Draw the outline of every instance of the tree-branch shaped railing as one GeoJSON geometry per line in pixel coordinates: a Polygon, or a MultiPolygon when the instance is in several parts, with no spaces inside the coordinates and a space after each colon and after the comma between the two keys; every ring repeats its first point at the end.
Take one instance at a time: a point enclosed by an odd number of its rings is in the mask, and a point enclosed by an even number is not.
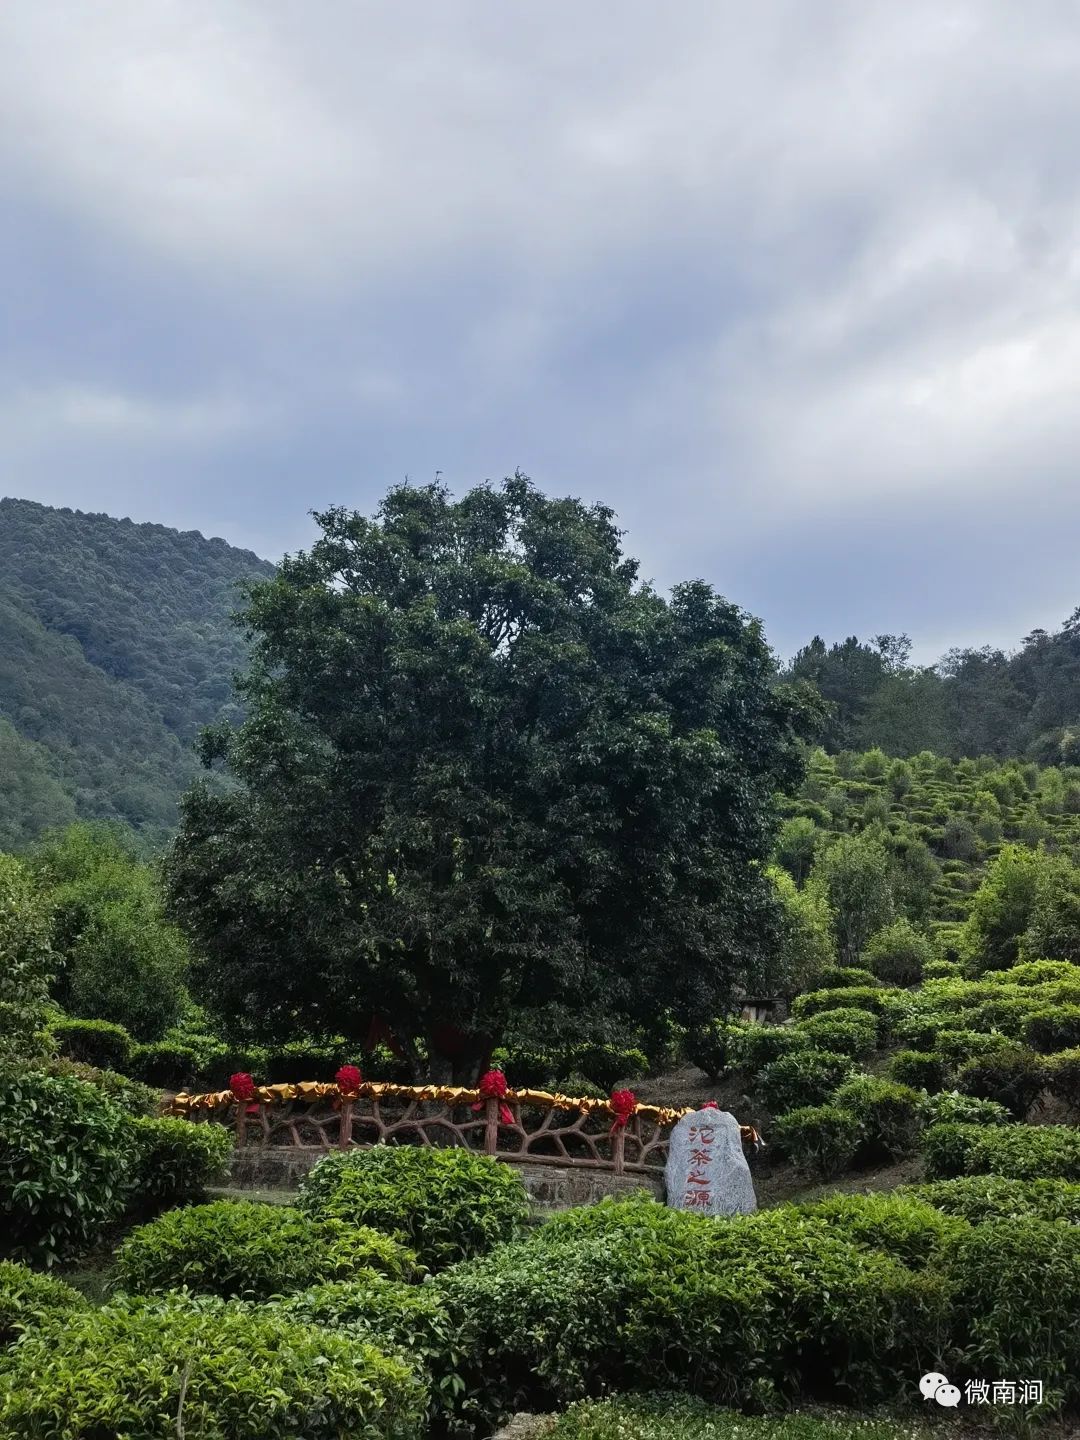
{"type": "MultiPolygon", "coordinates": [[[[237,1147],[285,1147],[326,1151],[386,1143],[466,1147],[511,1163],[599,1169],[622,1174],[648,1174],[662,1171],[666,1162],[670,1129],[687,1110],[635,1103],[628,1115],[604,1099],[571,1097],[531,1089],[509,1090],[500,1098],[485,1097],[477,1089],[364,1082],[345,1094],[336,1084],[311,1082],[254,1087],[250,1100],[238,1100],[231,1090],[194,1095],[182,1091],[169,1102],[167,1113],[198,1121],[223,1121],[234,1125],[237,1147]]],[[[750,1127],[741,1127],[745,1142],[758,1144],[757,1134],[750,1127]]]]}

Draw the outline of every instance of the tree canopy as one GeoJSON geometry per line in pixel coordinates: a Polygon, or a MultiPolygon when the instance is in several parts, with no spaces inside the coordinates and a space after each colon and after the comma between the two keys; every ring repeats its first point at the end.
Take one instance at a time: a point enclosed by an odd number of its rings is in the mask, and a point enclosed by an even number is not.
{"type": "Polygon", "coordinates": [[[199,785],[183,800],[181,828],[165,862],[173,910],[198,943],[195,985],[203,1002],[284,1038],[300,1025],[361,1036],[373,1019],[388,1026],[420,1071],[473,1074],[512,1013],[565,1000],[638,1014],[714,1015],[779,942],[782,917],[764,868],[774,835],[773,793],[797,782],[815,705],[800,688],[781,685],[759,625],[698,580],[676,586],[668,600],[640,580],[607,507],[544,497],[521,475],[454,500],[442,485],[391,488],[374,519],[336,508],[316,517],[322,534],[310,551],[285,560],[275,579],[251,586],[244,616],[254,660],[238,685],[247,720],[205,733],[203,761],[225,767],[233,783],[219,794],[199,785]]]}

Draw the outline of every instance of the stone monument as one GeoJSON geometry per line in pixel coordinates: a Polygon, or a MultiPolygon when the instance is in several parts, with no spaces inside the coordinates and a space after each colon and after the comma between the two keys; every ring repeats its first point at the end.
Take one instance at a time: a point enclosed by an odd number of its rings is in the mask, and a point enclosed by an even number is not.
{"type": "Polygon", "coordinates": [[[665,1175],[667,1204],[672,1207],[715,1216],[751,1213],[756,1210],[756,1198],[748,1165],[743,1151],[739,1124],[733,1115],[715,1108],[707,1108],[682,1116],[671,1133],[665,1175]]]}

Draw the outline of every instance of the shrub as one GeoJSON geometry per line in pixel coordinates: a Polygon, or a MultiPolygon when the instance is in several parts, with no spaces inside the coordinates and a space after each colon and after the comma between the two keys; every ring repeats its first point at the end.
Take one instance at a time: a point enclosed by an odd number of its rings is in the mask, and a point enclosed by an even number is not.
{"type": "Polygon", "coordinates": [[[691,1031],[687,1036],[685,1044],[686,1055],[690,1062],[702,1070],[710,1081],[716,1081],[741,1063],[743,1042],[751,1028],[742,1022],[725,1019],[716,1019],[691,1031]]]}
{"type": "Polygon", "coordinates": [[[910,1050],[904,1050],[893,1055],[888,1064],[888,1074],[890,1079],[914,1089],[922,1089],[932,1094],[943,1089],[948,1079],[949,1066],[940,1054],[910,1050]]]}
{"type": "Polygon", "coordinates": [[[1005,1106],[1016,1119],[1023,1119],[1046,1086],[1049,1078],[1046,1064],[1039,1057],[1020,1047],[1000,1048],[981,1058],[972,1059],[962,1066],[957,1075],[957,1087],[961,1092],[980,1098],[994,1100],[1005,1106]]]}
{"type": "Polygon", "coordinates": [[[1041,1126],[975,1126],[975,1137],[968,1147],[965,1170],[969,1174],[990,1173],[1020,1179],[1060,1179],[1080,1181],[1080,1131],[1068,1126],[1049,1125],[1041,1126]]]}
{"type": "Polygon", "coordinates": [[[690,1391],[714,1400],[744,1400],[761,1389],[812,1395],[845,1393],[867,1403],[903,1388],[942,1324],[945,1288],[935,1275],[913,1273],[890,1257],[864,1249],[787,1209],[734,1218],[722,1224],[647,1201],[597,1204],[555,1217],[530,1238],[445,1272],[436,1281],[469,1359],[462,1365],[466,1389],[490,1415],[515,1409],[552,1409],[602,1388],[654,1387],[690,1391]],[[723,1336],[723,1343],[702,1344],[704,1335],[723,1336]]]}
{"type": "Polygon", "coordinates": [[[344,1434],[359,1440],[420,1440],[425,1404],[424,1388],[406,1365],[355,1339],[235,1304],[199,1309],[177,1302],[154,1305],[117,1303],[29,1333],[13,1351],[0,1379],[0,1433],[12,1436],[138,1436],[142,1440],[173,1440],[187,1428],[190,1435],[226,1437],[231,1440],[339,1440],[344,1434]]]}
{"type": "Polygon", "coordinates": [[[1080,1047],[1080,1005],[1070,1004],[1036,1011],[1028,1016],[1023,1031],[1023,1038],[1028,1045],[1043,1053],[1058,1052],[1080,1047]]]}
{"type": "Polygon", "coordinates": [[[1006,1108],[995,1101],[979,1099],[953,1091],[927,1096],[920,1105],[923,1124],[930,1125],[953,1123],[998,1125],[1010,1123],[1012,1118],[1006,1108]]]}
{"type": "Polygon", "coordinates": [[[957,1369],[970,1375],[1039,1377],[1044,1383],[1044,1402],[1047,1410],[1080,1397],[1080,1329],[1075,1322],[1080,1293],[1080,1227],[1029,1219],[990,1220],[951,1237],[945,1256],[951,1291],[957,1369]]]}
{"type": "Polygon", "coordinates": [[[395,1239],[363,1226],[349,1226],[338,1220],[315,1221],[293,1208],[242,1201],[220,1201],[171,1211],[132,1231],[117,1250],[116,1271],[122,1288],[140,1294],[183,1288],[224,1297],[260,1298],[297,1291],[326,1280],[344,1279],[376,1269],[396,1279],[411,1279],[416,1273],[415,1255],[395,1239]]]}
{"type": "Polygon", "coordinates": [[[806,1048],[784,1056],[765,1067],[759,1076],[759,1088],[772,1114],[782,1114],[805,1105],[823,1104],[854,1071],[854,1066],[849,1056],[806,1048]]]}
{"type": "Polygon", "coordinates": [[[128,1114],[134,1116],[157,1115],[161,1099],[160,1091],[113,1071],[101,1069],[62,1057],[55,1057],[32,1067],[47,1074],[75,1078],[93,1086],[128,1114]]]}
{"type": "Polygon", "coordinates": [[[875,976],[888,984],[905,987],[916,985],[922,980],[925,968],[935,957],[933,944],[926,935],[919,931],[907,919],[900,919],[871,937],[864,951],[864,959],[875,976]]]}
{"type": "Polygon", "coordinates": [[[808,1037],[814,1048],[855,1057],[868,1057],[876,1049],[878,1028],[876,1018],[867,1011],[853,1008],[827,1011],[796,1022],[799,1031],[808,1037]]]}
{"type": "Polygon", "coordinates": [[[62,1053],[72,1059],[103,1069],[123,1071],[128,1063],[132,1046],[131,1037],[123,1026],[108,1021],[64,1019],[51,1023],[50,1029],[62,1053]]]}
{"type": "Polygon", "coordinates": [[[1061,1221],[1080,1226],[1080,1183],[1050,1179],[1023,1180],[997,1175],[966,1176],[903,1188],[893,1194],[909,1194],[951,1215],[955,1215],[975,1224],[994,1219],[1034,1218],[1046,1221],[1061,1221]]]}
{"type": "Polygon", "coordinates": [[[1003,1049],[1010,1049],[1010,1043],[1006,1036],[996,1033],[986,1033],[965,1029],[942,1028],[937,1030],[935,1038],[935,1048],[953,1065],[960,1065],[970,1060],[995,1054],[1003,1049]]]}
{"type": "Polygon", "coordinates": [[[890,1194],[835,1195],[801,1208],[801,1213],[812,1219],[820,1221],[854,1242],[888,1254],[914,1269],[923,1268],[935,1261],[948,1237],[962,1228],[955,1219],[916,1196],[894,1192],[890,1194]]]}
{"type": "Polygon", "coordinates": [[[1037,960],[1021,963],[999,974],[1002,982],[1023,986],[1037,986],[1062,981],[1080,982],[1080,967],[1067,961],[1047,960],[1037,960]]]}
{"type": "Polygon", "coordinates": [[[942,958],[935,958],[926,962],[923,969],[923,980],[950,978],[959,978],[962,974],[962,967],[959,961],[942,958]]]}
{"type": "Polygon", "coordinates": [[[45,1026],[49,1007],[49,988],[55,972],[55,960],[50,943],[51,909],[25,865],[14,856],[0,853],[0,1062],[41,1058],[46,1052],[45,1026]]]}
{"type": "Polygon", "coordinates": [[[756,1077],[764,1067],[783,1056],[810,1048],[810,1040],[804,1032],[791,1026],[767,1025],[750,1026],[743,1040],[741,1064],[749,1077],[756,1077]]]}
{"type": "Polygon", "coordinates": [[[136,1079],[165,1090],[176,1091],[193,1086],[199,1074],[200,1052],[189,1045],[169,1040],[133,1046],[128,1068],[136,1079]]]}
{"type": "Polygon", "coordinates": [[[1051,1092],[1071,1106],[1080,1109],[1080,1048],[1061,1051],[1047,1059],[1046,1065],[1048,1078],[1047,1083],[1051,1092]]]}
{"type": "Polygon", "coordinates": [[[436,1148],[388,1145],[337,1153],[321,1160],[301,1183],[297,1205],[307,1214],[321,1218],[332,1217],[375,1227],[402,1236],[427,1264],[436,1267],[483,1252],[498,1243],[514,1238],[527,1218],[528,1202],[522,1181],[512,1168],[490,1157],[461,1148],[436,1148]]]}
{"type": "Polygon", "coordinates": [[[799,1107],[774,1121],[771,1136],[798,1169],[827,1179],[848,1167],[853,1160],[859,1141],[859,1129],[850,1113],[833,1105],[799,1107]]]}
{"type": "Polygon", "coordinates": [[[433,1406],[438,1409],[450,1407],[455,1386],[458,1356],[457,1342],[441,1296],[435,1285],[406,1285],[373,1272],[355,1280],[325,1283],[273,1303],[273,1311],[294,1321],[344,1331],[387,1352],[404,1358],[431,1385],[433,1406]]]}
{"type": "Polygon", "coordinates": [[[856,1008],[867,1010],[876,1015],[884,1014],[886,1004],[883,990],[869,986],[845,986],[828,990],[821,989],[798,996],[793,1002],[792,1013],[795,1018],[804,1019],[830,1010],[856,1008]]]}
{"type": "Polygon", "coordinates": [[[924,1131],[922,1139],[922,1150],[927,1178],[932,1180],[958,1177],[967,1172],[969,1154],[974,1142],[975,1137],[982,1127],[957,1123],[941,1123],[929,1127],[924,1131]]]}
{"type": "Polygon", "coordinates": [[[175,1118],[160,1117],[135,1120],[140,1152],[138,1189],[140,1196],[156,1202],[173,1203],[202,1198],[207,1187],[221,1182],[227,1177],[233,1146],[232,1136],[224,1127],[213,1122],[197,1123],[175,1118]]]}
{"type": "Polygon", "coordinates": [[[834,966],[823,969],[817,977],[819,989],[860,988],[873,988],[877,983],[876,977],[870,970],[859,967],[834,966]]]}
{"type": "Polygon", "coordinates": [[[542,1432],[546,1440],[895,1440],[898,1432],[893,1422],[838,1415],[812,1417],[808,1415],[757,1417],[715,1407],[697,1399],[678,1394],[662,1394],[658,1396],[633,1395],[577,1402],[555,1421],[553,1429],[542,1432]]]}
{"type": "Polygon", "coordinates": [[[7,1067],[0,1071],[0,1242],[7,1256],[49,1266],[88,1247],[124,1210],[137,1152],[133,1119],[93,1086],[75,1078],[7,1067]]]}
{"type": "Polygon", "coordinates": [[[853,1115],[858,1122],[860,1138],[859,1153],[865,1159],[895,1158],[914,1150],[921,1126],[920,1095],[909,1087],[865,1075],[853,1077],[836,1091],[833,1103],[853,1115]]]}
{"type": "Polygon", "coordinates": [[[0,1346],[7,1346],[28,1327],[42,1322],[55,1315],[65,1315],[85,1307],[87,1302],[75,1289],[53,1277],[37,1273],[13,1262],[0,1261],[0,1346]]]}

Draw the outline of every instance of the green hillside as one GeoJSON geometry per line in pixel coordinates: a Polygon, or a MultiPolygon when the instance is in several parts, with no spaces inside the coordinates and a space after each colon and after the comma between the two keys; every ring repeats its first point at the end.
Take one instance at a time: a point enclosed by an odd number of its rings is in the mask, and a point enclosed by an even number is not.
{"type": "Polygon", "coordinates": [[[199,729],[231,709],[231,675],[244,661],[244,639],[230,622],[241,580],[271,573],[273,567],[253,554],[199,534],[4,498],[0,503],[0,848],[19,847],[47,828],[76,818],[122,820],[154,843],[176,823],[176,798],[198,768],[190,746],[199,729]]]}

